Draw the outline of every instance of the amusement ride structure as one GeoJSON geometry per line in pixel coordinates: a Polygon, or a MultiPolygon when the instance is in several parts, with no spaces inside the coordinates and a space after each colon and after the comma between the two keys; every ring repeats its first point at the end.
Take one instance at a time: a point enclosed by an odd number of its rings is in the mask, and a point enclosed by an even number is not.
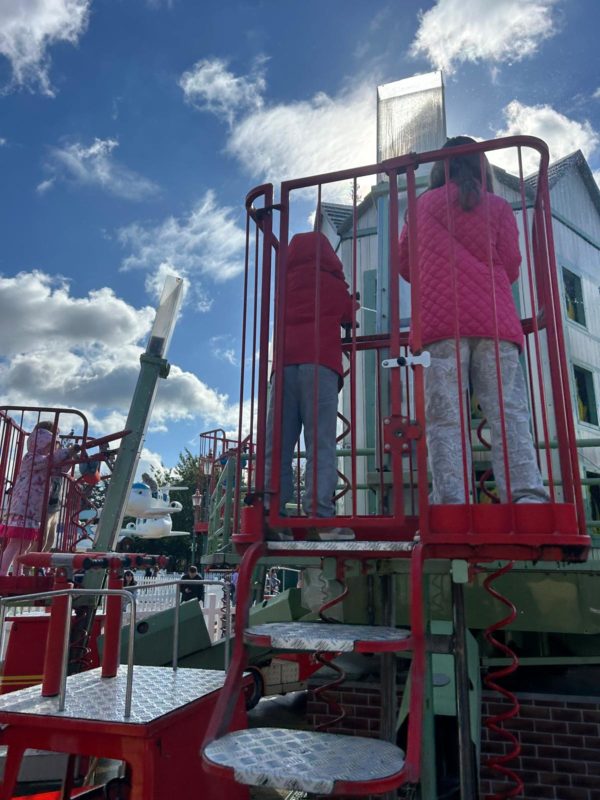
{"type": "MultiPolygon", "coordinates": [[[[52,603],[45,622],[42,682],[0,696],[1,742],[8,747],[0,800],[13,798],[23,752],[30,747],[69,754],[60,797],[179,798],[250,798],[250,787],[269,787],[288,797],[318,796],[460,798],[519,796],[524,784],[514,766],[520,744],[506,726],[519,712],[515,695],[501,685],[519,663],[506,631],[549,629],[517,606],[522,587],[555,568],[562,576],[582,568],[590,552],[562,328],[562,296],[557,278],[548,187],[548,149],[538,138],[522,136],[464,145],[448,153],[439,138],[421,152],[380,148],[378,164],[284,182],[255,188],[246,198],[247,230],[238,435],[212,431],[202,435],[198,490],[203,509],[195,527],[205,566],[239,566],[233,651],[225,671],[217,660],[226,648],[205,646],[193,637],[198,613],[188,602],[155,620],[136,621],[135,598],[123,586],[124,568],[152,562],[155,557],[115,551],[158,376],[167,375],[166,351],[177,307],[179,286],[167,287],[148,346],[126,429],[115,437],[90,441],[84,421],[72,440],[80,449],[61,468],[64,498],[57,551],[19,555],[16,563],[39,574],[1,578],[3,623],[11,603],[52,603]],[[502,191],[512,204],[519,227],[522,261],[517,301],[525,342],[521,356],[531,414],[531,433],[549,502],[522,502],[512,494],[506,427],[507,408],[501,379],[498,390],[501,437],[493,445],[503,456],[507,496],[499,503],[489,459],[490,430],[468,391],[458,390],[454,402],[460,413],[460,445],[454,454],[465,476],[464,503],[431,504],[427,455],[424,374],[429,362],[419,323],[423,301],[417,267],[417,199],[435,162],[448,172],[450,155],[468,154],[480,159],[503,148],[515,153],[519,174],[502,191]],[[319,482],[319,457],[315,456],[307,478],[307,447],[301,437],[294,461],[295,500],[281,503],[283,385],[288,245],[308,195],[315,199],[315,229],[329,236],[337,224],[337,246],[352,295],[360,294],[362,309],[341,335],[345,369],[337,435],[338,484],[335,517],[317,516],[315,507],[300,507],[306,481],[319,482]],[[248,727],[245,701],[260,665],[282,656],[306,674],[328,675],[317,691],[325,716],[320,730],[248,727]],[[343,735],[345,660],[361,657],[376,665],[380,695],[379,735],[343,735]],[[490,760],[489,790],[481,790],[477,643],[469,630],[476,628],[500,649],[500,663],[484,680],[505,702],[485,724],[503,743],[490,760]],[[91,552],[76,554],[78,512],[88,500],[74,464],[113,458],[111,477],[91,552]],[[441,789],[442,749],[435,723],[441,688],[450,699],[457,784],[441,789]],[[257,574],[274,564],[301,568],[304,584],[265,603],[257,603],[257,574]],[[114,758],[127,764],[124,773],[110,784],[75,788],[81,757],[114,758]],[[411,285],[400,279],[398,240],[406,220],[411,285]],[[326,202],[332,188],[351,186],[350,210],[326,202]],[[540,156],[534,188],[522,171],[525,151],[540,156]],[[441,657],[451,660],[453,676],[441,685],[433,664],[441,657]],[[365,201],[357,199],[366,180],[376,187],[365,201]],[[410,345],[407,316],[413,318],[410,345]],[[120,437],[118,453],[109,448],[120,437]]],[[[5,513],[25,445],[39,418],[51,419],[55,440],[69,410],[4,408],[2,413],[2,488],[5,513]]],[[[428,133],[441,114],[438,87],[426,88],[410,123],[428,133]]],[[[313,280],[315,341],[319,339],[320,280],[313,280]]],[[[4,668],[25,645],[11,629],[4,668]]],[[[449,283],[459,257],[449,251],[449,283]]],[[[57,470],[46,470],[46,499],[57,470]]],[[[223,588],[228,612],[228,579],[223,588]]],[[[312,267],[319,274],[320,252],[312,267]]],[[[320,436],[315,420],[312,441],[320,436]]]]}

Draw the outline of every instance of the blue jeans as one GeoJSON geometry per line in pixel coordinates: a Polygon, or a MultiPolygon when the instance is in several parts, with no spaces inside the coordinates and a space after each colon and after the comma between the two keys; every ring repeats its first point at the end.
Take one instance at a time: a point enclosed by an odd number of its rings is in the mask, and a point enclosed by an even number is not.
{"type": "MultiPolygon", "coordinates": [[[[308,516],[330,517],[335,515],[335,505],[333,501],[337,480],[336,440],[339,376],[336,372],[320,365],[315,371],[315,364],[301,364],[284,367],[283,384],[283,401],[281,437],[280,508],[280,513],[284,513],[286,503],[294,497],[294,477],[292,468],[295,448],[302,429],[304,433],[306,456],[305,491],[302,502],[303,509],[308,516]],[[314,404],[315,374],[318,378],[318,398],[315,432],[314,404]],[[313,510],[313,476],[316,467],[316,504],[313,510]],[[315,457],[314,436],[316,431],[317,443],[315,457]]],[[[274,412],[273,403],[274,392],[270,393],[268,409],[265,472],[265,483],[267,490],[270,484],[272,451],[272,436],[274,412]]],[[[269,507],[269,495],[265,499],[265,506],[269,507]]]]}

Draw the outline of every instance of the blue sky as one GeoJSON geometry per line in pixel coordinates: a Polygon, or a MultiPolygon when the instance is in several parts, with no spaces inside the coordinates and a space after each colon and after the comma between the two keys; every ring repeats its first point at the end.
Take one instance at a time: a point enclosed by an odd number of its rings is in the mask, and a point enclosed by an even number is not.
{"type": "Polygon", "coordinates": [[[526,132],[547,139],[554,159],[581,147],[596,175],[600,175],[600,78],[597,41],[600,10],[595,0],[445,0],[435,2],[328,0],[226,0],[210,4],[193,0],[2,0],[0,7],[0,403],[75,406],[88,413],[95,434],[119,429],[124,421],[160,286],[169,271],[186,278],[187,293],[170,351],[171,375],[160,387],[147,442],[147,459],[171,466],[184,446],[196,451],[198,432],[216,426],[235,427],[238,383],[244,230],[243,203],[247,190],[256,185],[375,161],[375,86],[439,67],[445,74],[448,133],[487,137],[526,132]]]}

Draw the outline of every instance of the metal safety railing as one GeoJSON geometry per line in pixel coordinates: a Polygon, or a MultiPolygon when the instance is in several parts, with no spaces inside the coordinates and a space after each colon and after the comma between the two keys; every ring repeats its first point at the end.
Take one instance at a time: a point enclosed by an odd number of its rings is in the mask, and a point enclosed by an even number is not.
{"type": "MultiPolygon", "coordinates": [[[[224,640],[224,668],[226,672],[229,666],[230,652],[231,618],[230,586],[228,581],[204,579],[200,580],[194,580],[182,579],[180,580],[168,581],[157,583],[158,586],[175,586],[178,588],[183,585],[187,585],[196,587],[206,585],[221,586],[223,593],[223,600],[225,621],[224,640]]],[[[179,649],[179,637],[181,594],[178,590],[176,593],[174,609],[174,618],[172,662],[173,669],[176,670],[178,665],[179,649]]],[[[142,585],[142,589],[147,588],[142,585]]]]}
{"type": "MultiPolygon", "coordinates": [[[[22,538],[19,550],[5,557],[4,553],[10,540],[19,541],[18,530],[13,530],[11,537],[4,537],[0,573],[5,575],[10,567],[11,559],[27,551],[31,546],[40,551],[73,551],[83,540],[91,538],[79,516],[82,511],[90,511],[99,514],[91,496],[93,486],[98,482],[101,463],[109,464],[116,452],[110,444],[126,435],[125,430],[100,438],[89,438],[87,417],[76,409],[26,406],[1,406],[0,411],[0,490],[1,522],[9,526],[28,529],[22,538]],[[32,546],[31,528],[37,532],[32,546]]],[[[107,471],[103,476],[104,481],[110,476],[107,471]]]]}
{"type": "Polygon", "coordinates": [[[127,720],[131,715],[133,680],[134,634],[136,623],[135,599],[129,591],[122,589],[63,589],[41,593],[21,595],[0,599],[0,653],[4,652],[5,621],[8,606],[20,602],[34,601],[57,598],[66,598],[65,619],[60,674],[58,711],[64,711],[65,707],[70,638],[72,619],[72,603],[74,597],[120,597],[129,604],[130,612],[130,626],[127,655],[127,665],[124,716],[127,720]]]}
{"type": "MultiPolygon", "coordinates": [[[[65,707],[71,631],[73,598],[87,597],[94,598],[120,597],[129,605],[129,630],[127,651],[125,701],[124,719],[131,717],[136,620],[137,618],[135,593],[128,589],[90,589],[72,588],[0,598],[0,655],[5,653],[6,618],[8,608],[13,605],[50,599],[67,598],[64,610],[64,624],[60,665],[58,701],[58,711],[64,711],[65,707]]],[[[208,580],[189,580],[183,579],[156,583],[155,585],[176,587],[174,611],[172,665],[174,671],[178,670],[179,647],[180,609],[181,601],[179,587],[183,585],[199,586],[208,585],[222,586],[225,612],[224,668],[227,672],[230,658],[231,612],[229,585],[228,581],[208,580]]],[[[133,589],[142,591],[153,588],[150,586],[136,585],[133,589]]]]}

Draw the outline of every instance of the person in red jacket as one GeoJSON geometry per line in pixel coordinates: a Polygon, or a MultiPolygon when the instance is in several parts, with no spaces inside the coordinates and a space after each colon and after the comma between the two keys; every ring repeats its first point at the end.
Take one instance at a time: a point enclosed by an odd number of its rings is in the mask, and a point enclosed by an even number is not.
{"type": "MultiPolygon", "coordinates": [[[[357,303],[350,295],[341,263],[327,238],[320,232],[296,234],[290,241],[287,253],[283,363],[283,399],[281,439],[280,511],[284,516],[286,504],[294,495],[293,462],[295,446],[303,429],[306,448],[305,490],[302,505],[307,516],[330,517],[335,515],[334,495],[337,481],[336,441],[338,394],[343,384],[341,325],[351,324],[357,303]],[[316,462],[316,497],[313,498],[313,478],[316,462]],[[317,319],[317,272],[319,276],[318,313],[317,319]],[[314,404],[315,391],[317,395],[316,420],[314,404]]],[[[266,449],[266,482],[269,486],[273,411],[271,394],[267,427],[269,434],[266,449]]],[[[346,529],[335,528],[329,531],[321,531],[321,538],[353,538],[353,533],[346,529]]]]}
{"type": "MultiPolygon", "coordinates": [[[[429,189],[418,198],[416,218],[421,307],[412,314],[420,313],[423,346],[431,353],[431,366],[425,370],[425,405],[429,459],[433,485],[431,501],[436,504],[469,502],[470,464],[470,420],[465,413],[467,476],[463,469],[460,406],[470,382],[490,427],[492,442],[492,463],[497,489],[502,502],[508,501],[496,361],[495,337],[498,341],[511,495],[512,502],[545,502],[549,499],[543,485],[530,432],[530,417],[523,373],[518,358],[524,342],[521,322],[514,303],[511,286],[518,278],[521,260],[518,232],[511,205],[493,193],[492,172],[486,158],[477,153],[450,158],[448,167],[449,183],[447,187],[444,160],[432,166],[429,189]],[[458,390],[457,342],[462,384],[458,390]],[[485,189],[481,171],[481,163],[485,164],[485,189]]],[[[400,236],[400,274],[409,282],[408,233],[406,224],[400,236]]],[[[473,139],[464,136],[447,139],[444,149],[475,142],[473,139]]]]}

